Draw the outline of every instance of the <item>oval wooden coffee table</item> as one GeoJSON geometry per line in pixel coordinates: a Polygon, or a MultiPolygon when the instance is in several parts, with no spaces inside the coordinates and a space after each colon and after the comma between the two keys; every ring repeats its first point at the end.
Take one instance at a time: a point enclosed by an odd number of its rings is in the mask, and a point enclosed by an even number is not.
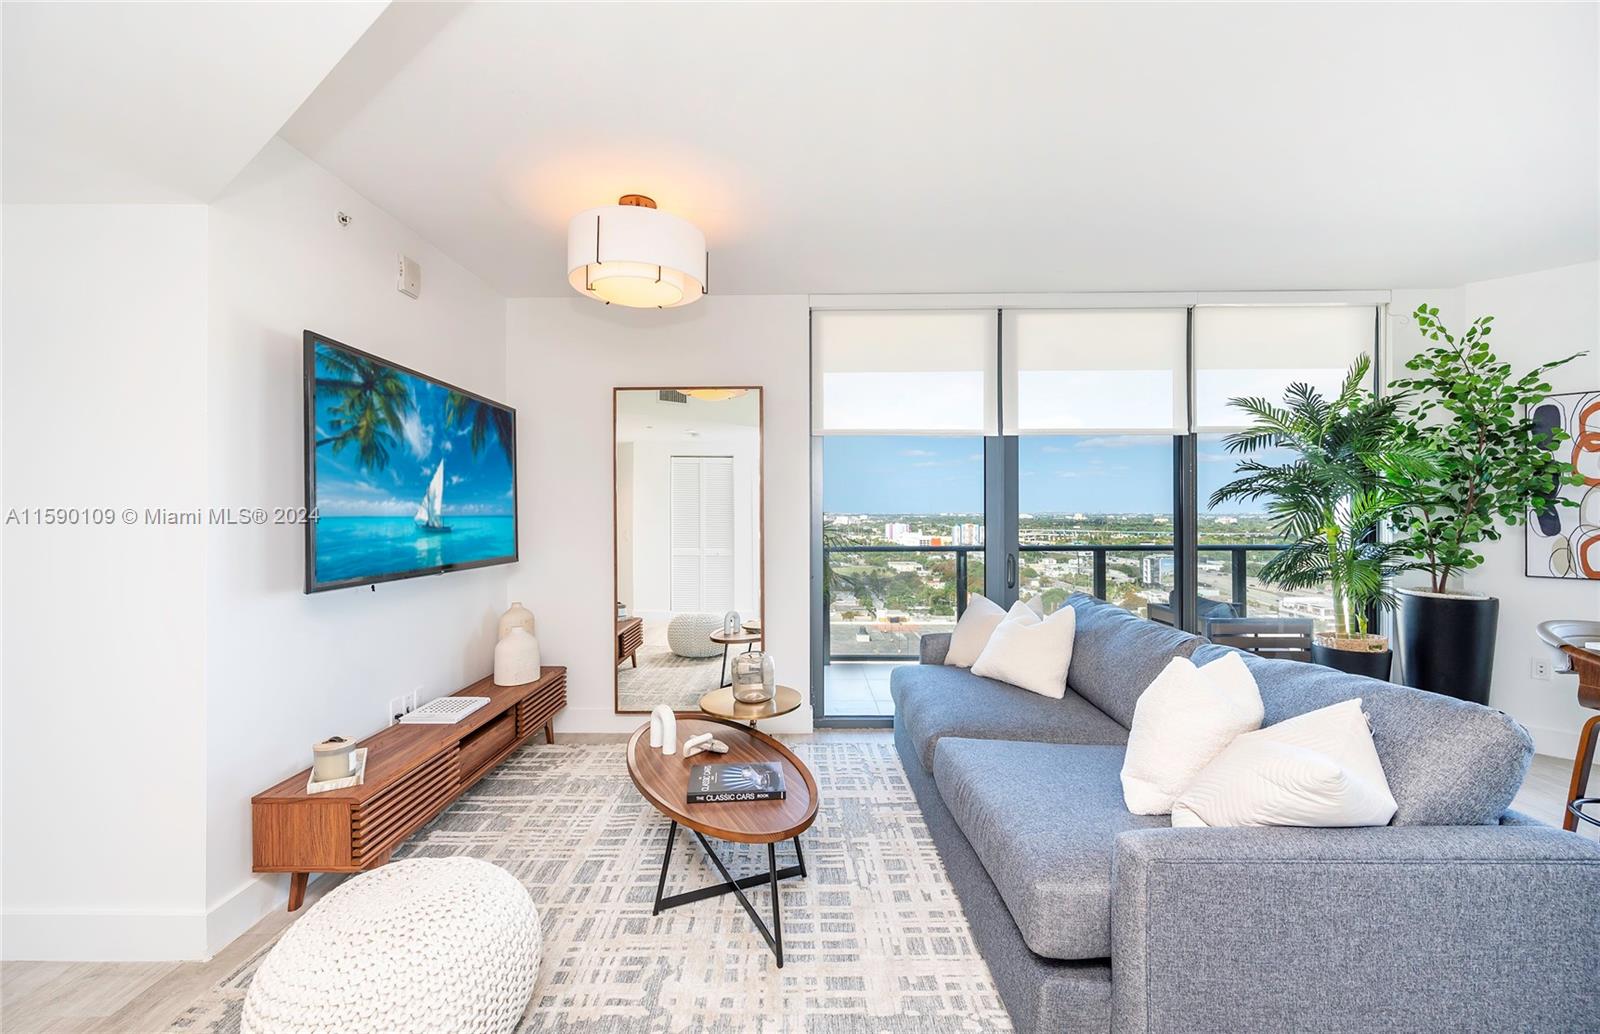
{"type": "Polygon", "coordinates": [[[798,691],[790,687],[777,684],[772,700],[756,704],[747,704],[735,700],[731,687],[723,687],[703,695],[698,702],[699,710],[707,715],[747,723],[753,729],[758,720],[771,718],[792,712],[800,707],[803,699],[798,691]]]}
{"type": "Polygon", "coordinates": [[[779,880],[807,876],[799,837],[815,820],[818,804],[817,784],[811,772],[788,748],[769,735],[728,720],[691,712],[676,712],[679,752],[669,756],[649,745],[649,724],[640,727],[628,741],[627,758],[629,775],[644,799],[671,821],[652,913],[732,892],[776,956],[778,968],[783,966],[779,880]],[[700,764],[743,762],[777,762],[782,766],[786,795],[783,800],[692,804],[686,801],[690,768],[700,764]],[[676,831],[680,824],[691,829],[725,883],[663,897],[676,831]],[[707,838],[767,846],[768,872],[734,879],[707,838]],[[703,753],[684,759],[680,744],[688,738],[708,731],[730,748],[726,754],[703,753]],[[772,894],[772,923],[770,931],[745,895],[744,889],[767,883],[772,894]],[[797,860],[793,866],[777,868],[776,843],[792,839],[797,860]]]}
{"type": "Polygon", "coordinates": [[[760,632],[742,631],[730,635],[721,631],[710,633],[709,638],[712,643],[719,644],[723,646],[722,667],[719,671],[719,687],[731,686],[731,675],[728,671],[728,654],[730,645],[747,645],[746,653],[754,649],[754,644],[763,640],[760,632]]]}

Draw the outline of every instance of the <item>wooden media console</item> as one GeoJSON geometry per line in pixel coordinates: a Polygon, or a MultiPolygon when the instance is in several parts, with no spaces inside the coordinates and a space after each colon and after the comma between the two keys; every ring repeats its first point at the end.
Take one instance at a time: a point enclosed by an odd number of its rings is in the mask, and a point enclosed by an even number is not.
{"type": "Polygon", "coordinates": [[[453,695],[489,697],[489,703],[453,725],[396,724],[358,743],[368,751],[363,785],[307,795],[309,768],[252,798],[253,872],[291,872],[289,911],[300,908],[309,876],[312,872],[360,872],[385,864],[394,848],[437,814],[541,729],[553,744],[552,718],[566,703],[566,668],[545,666],[538,680],[519,686],[495,686],[489,676],[453,695]]]}

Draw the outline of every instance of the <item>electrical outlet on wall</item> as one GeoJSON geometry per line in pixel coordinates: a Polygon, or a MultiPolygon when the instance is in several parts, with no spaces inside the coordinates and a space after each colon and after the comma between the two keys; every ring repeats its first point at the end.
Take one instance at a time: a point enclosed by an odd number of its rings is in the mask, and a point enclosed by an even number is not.
{"type": "Polygon", "coordinates": [[[404,713],[409,714],[417,708],[420,688],[413,690],[405,696],[404,713]]]}
{"type": "Polygon", "coordinates": [[[407,706],[407,696],[402,695],[390,699],[388,706],[388,725],[393,725],[398,723],[403,715],[409,712],[411,708],[407,706]]]}
{"type": "Polygon", "coordinates": [[[1531,677],[1536,680],[1547,681],[1551,680],[1551,667],[1549,661],[1535,658],[1531,663],[1531,677]]]}

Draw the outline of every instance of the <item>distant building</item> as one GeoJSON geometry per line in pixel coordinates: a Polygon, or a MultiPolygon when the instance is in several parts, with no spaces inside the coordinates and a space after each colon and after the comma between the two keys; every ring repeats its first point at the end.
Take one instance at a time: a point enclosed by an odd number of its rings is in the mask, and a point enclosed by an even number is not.
{"type": "Polygon", "coordinates": [[[883,539],[891,542],[900,543],[901,539],[910,534],[912,530],[908,524],[901,522],[891,522],[884,525],[883,539]]]}
{"type": "Polygon", "coordinates": [[[983,545],[983,525],[973,523],[961,523],[953,527],[951,533],[952,544],[960,546],[968,545],[973,546],[983,545]]]}
{"type": "Polygon", "coordinates": [[[1215,523],[1221,525],[1234,525],[1238,523],[1238,518],[1234,516],[1219,516],[1215,518],[1215,523]]]}
{"type": "Polygon", "coordinates": [[[1141,581],[1143,585],[1151,587],[1163,587],[1172,577],[1174,568],[1173,563],[1173,557],[1169,555],[1149,555],[1141,558],[1141,581]]]}

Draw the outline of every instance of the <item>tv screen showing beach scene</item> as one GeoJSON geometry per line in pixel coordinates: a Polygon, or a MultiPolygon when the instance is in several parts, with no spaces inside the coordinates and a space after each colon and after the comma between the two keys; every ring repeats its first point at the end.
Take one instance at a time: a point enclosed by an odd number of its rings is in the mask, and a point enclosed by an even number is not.
{"type": "Polygon", "coordinates": [[[307,466],[307,593],[516,561],[517,557],[515,436],[515,410],[308,331],[305,335],[307,466]]]}

